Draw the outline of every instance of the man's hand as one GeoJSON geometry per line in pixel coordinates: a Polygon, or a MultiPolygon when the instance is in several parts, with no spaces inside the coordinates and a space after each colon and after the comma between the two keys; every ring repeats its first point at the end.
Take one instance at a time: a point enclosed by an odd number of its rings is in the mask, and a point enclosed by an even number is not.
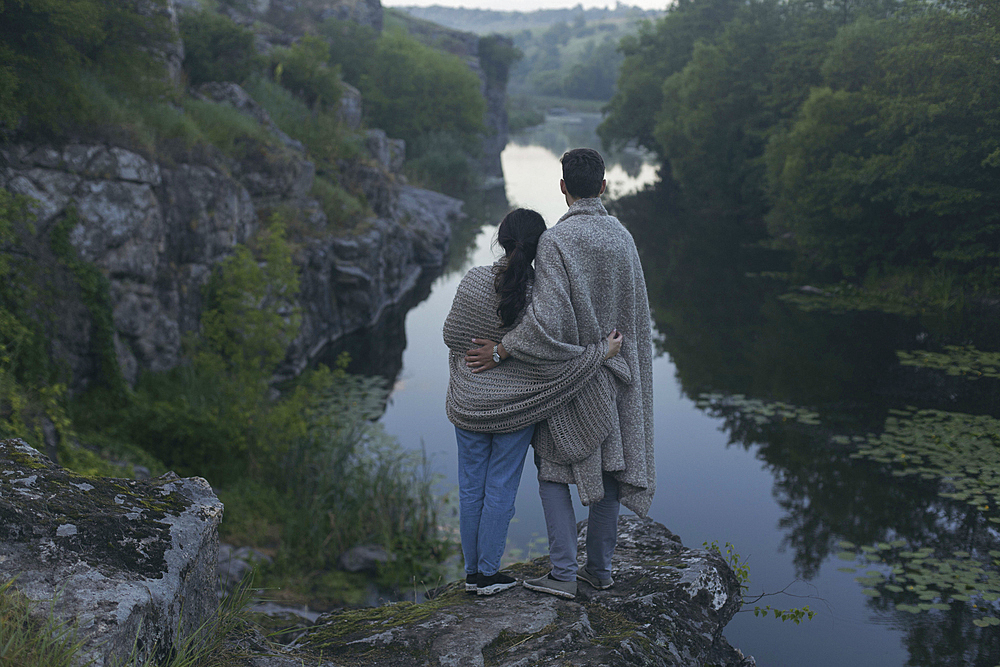
{"type": "Polygon", "coordinates": [[[493,361],[493,352],[494,346],[498,344],[493,341],[485,339],[472,339],[473,343],[482,346],[480,347],[468,350],[465,358],[467,367],[471,368],[473,373],[491,369],[499,365],[493,361]]]}

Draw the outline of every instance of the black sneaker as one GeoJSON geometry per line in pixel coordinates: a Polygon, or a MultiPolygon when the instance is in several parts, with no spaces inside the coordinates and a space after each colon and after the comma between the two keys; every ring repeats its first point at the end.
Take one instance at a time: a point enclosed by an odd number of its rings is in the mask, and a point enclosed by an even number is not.
{"type": "Polygon", "coordinates": [[[497,572],[496,574],[489,576],[478,574],[476,594],[483,596],[488,596],[513,587],[517,584],[517,580],[501,572],[497,572]]]}
{"type": "Polygon", "coordinates": [[[473,574],[467,574],[465,582],[465,593],[476,594],[477,592],[477,586],[479,574],[475,573],[473,574]]]}

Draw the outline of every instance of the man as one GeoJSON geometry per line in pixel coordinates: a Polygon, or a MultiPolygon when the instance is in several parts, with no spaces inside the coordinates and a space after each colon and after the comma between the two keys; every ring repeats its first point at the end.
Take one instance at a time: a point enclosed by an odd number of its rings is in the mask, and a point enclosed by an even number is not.
{"type": "Polygon", "coordinates": [[[499,342],[475,339],[481,347],[469,351],[465,360],[474,372],[489,371],[511,355],[528,363],[563,361],[578,354],[579,347],[598,342],[615,328],[625,336],[620,355],[628,365],[629,382],[615,382],[607,399],[610,409],[601,411],[599,420],[591,408],[571,411],[570,424],[550,419],[537,425],[535,462],[538,467],[539,491],[546,519],[552,570],[547,576],[523,582],[526,588],[568,598],[575,597],[578,578],[601,590],[612,586],[611,561],[616,544],[619,502],[643,517],[647,514],[655,487],[652,411],[651,330],[647,294],[639,256],[632,237],[616,218],[609,215],[599,199],[606,187],[604,161],[596,150],[581,148],[563,154],[560,187],[569,209],[556,225],[541,235],[535,262],[536,275],[533,296],[520,324],[499,342]],[[568,484],[576,484],[582,503],[589,506],[586,565],[578,570],[576,520],[568,484]],[[545,436],[579,432],[582,427],[600,433],[593,446],[565,447],[565,438],[545,436]]]}

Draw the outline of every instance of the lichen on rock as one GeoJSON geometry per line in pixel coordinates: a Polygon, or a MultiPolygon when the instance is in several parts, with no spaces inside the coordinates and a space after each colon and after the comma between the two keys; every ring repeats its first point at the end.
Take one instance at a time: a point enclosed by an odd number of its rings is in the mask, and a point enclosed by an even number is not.
{"type": "Polygon", "coordinates": [[[77,628],[85,644],[79,660],[100,667],[127,656],[135,645],[141,658],[167,656],[177,636],[198,628],[217,606],[215,571],[218,547],[217,530],[223,507],[205,480],[198,478],[181,479],[172,474],[146,481],[106,478],[85,478],[57,466],[20,440],[1,440],[0,453],[0,581],[15,579],[15,587],[30,599],[40,603],[38,614],[54,613],[57,618],[77,628]]]}
{"type": "MultiPolygon", "coordinates": [[[[325,664],[388,667],[421,665],[488,666],[552,665],[625,667],[632,665],[725,665],[731,667],[748,667],[756,663],[728,644],[722,630],[741,605],[740,584],[729,567],[716,553],[684,548],[679,539],[659,523],[633,516],[622,516],[619,525],[619,546],[614,559],[614,587],[600,592],[581,582],[576,599],[567,600],[537,593],[518,587],[489,598],[466,595],[462,582],[447,587],[431,600],[420,604],[401,603],[368,610],[341,611],[324,616],[297,641],[296,649],[325,664]]],[[[520,579],[540,576],[548,570],[547,557],[509,568],[520,579]]],[[[581,524],[581,547],[586,534],[585,524],[581,524]]]]}

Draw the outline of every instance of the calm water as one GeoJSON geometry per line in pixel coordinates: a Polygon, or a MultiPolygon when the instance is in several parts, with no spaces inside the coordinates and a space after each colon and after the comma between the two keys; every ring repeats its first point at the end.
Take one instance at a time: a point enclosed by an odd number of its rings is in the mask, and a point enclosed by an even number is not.
{"type": "MultiPolygon", "coordinates": [[[[965,605],[955,603],[951,610],[909,615],[897,610],[891,599],[869,597],[838,555],[841,539],[863,544],[902,538],[915,548],[952,544],[997,549],[997,530],[939,498],[930,481],[895,478],[885,464],[849,457],[856,447],[842,442],[881,430],[889,410],[912,405],[997,416],[997,381],[986,379],[974,385],[932,371],[900,368],[895,351],[956,342],[997,350],[996,334],[986,327],[977,332],[975,319],[948,321],[913,315],[811,313],[774,298],[780,290],[770,280],[746,276],[763,268],[742,257],[739,241],[716,222],[671,216],[669,196],[649,191],[622,200],[617,213],[635,236],[643,258],[658,337],[654,387],[658,490],[650,514],[694,547],[708,541],[731,542],[751,566],[751,593],[788,591],[760,602],[781,608],[809,605],[820,614],[799,626],[739,612],[725,632],[731,643],[757,658],[759,665],[994,665],[1000,662],[1000,629],[974,627],[965,605]],[[772,416],[774,400],[816,411],[817,415],[800,420],[772,416]]],[[[458,484],[454,432],[442,409],[448,377],[441,327],[462,274],[471,266],[492,263],[496,221],[460,231],[452,269],[431,285],[429,296],[405,315],[405,347],[390,403],[382,421],[406,448],[426,448],[447,492],[458,484]]],[[[539,209],[551,226],[566,209],[558,189],[560,153],[568,147],[599,144],[593,134],[596,117],[556,118],[512,140],[502,157],[510,203],[539,209]]],[[[525,466],[509,541],[509,558],[545,553],[544,527],[531,460],[525,466]]],[[[609,190],[618,197],[655,181],[655,168],[634,153],[609,158],[609,190]]]]}

